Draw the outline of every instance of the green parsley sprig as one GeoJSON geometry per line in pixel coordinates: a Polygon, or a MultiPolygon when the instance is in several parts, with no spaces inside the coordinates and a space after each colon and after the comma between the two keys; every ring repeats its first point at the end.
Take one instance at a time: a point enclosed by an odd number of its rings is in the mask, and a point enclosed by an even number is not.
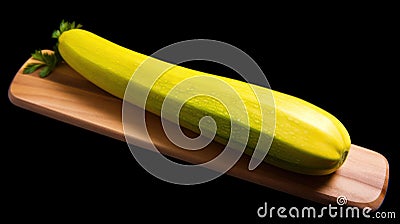
{"type": "Polygon", "coordinates": [[[41,68],[43,69],[39,72],[39,76],[43,78],[48,76],[54,69],[62,60],[62,58],[58,50],[58,39],[60,37],[63,32],[73,29],[78,29],[83,26],[74,22],[67,22],[62,20],[58,30],[53,31],[52,38],[57,39],[57,41],[53,48],[53,53],[45,52],[41,50],[36,50],[31,55],[33,59],[38,60],[38,62],[29,63],[23,70],[23,74],[30,74],[41,68]]]}

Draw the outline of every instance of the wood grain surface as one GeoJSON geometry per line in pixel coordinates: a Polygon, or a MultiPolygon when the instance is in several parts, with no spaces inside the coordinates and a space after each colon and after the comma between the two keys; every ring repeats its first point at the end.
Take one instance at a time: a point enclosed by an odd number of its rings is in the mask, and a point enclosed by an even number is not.
{"type": "MultiPolygon", "coordinates": [[[[182,149],[171,143],[165,135],[159,117],[146,112],[146,122],[152,142],[146,137],[145,133],[133,130],[133,134],[129,136],[124,135],[122,120],[122,100],[114,97],[92,84],[67,65],[62,63],[53,71],[52,75],[45,78],[40,78],[37,73],[29,74],[22,74],[22,70],[25,64],[34,60],[30,58],[24,63],[16,74],[9,88],[9,99],[15,105],[40,114],[123,141],[128,137],[133,139],[140,147],[146,148],[153,143],[163,154],[194,164],[208,161],[218,155],[224,147],[216,142],[212,142],[203,150],[191,151],[182,149]]],[[[280,169],[264,163],[252,171],[248,171],[249,157],[244,155],[234,167],[226,174],[257,184],[303,198],[325,204],[337,205],[336,199],[340,196],[346,196],[348,206],[369,207],[375,210],[382,204],[388,184],[389,172],[388,162],[384,156],[371,150],[353,144],[351,148],[347,159],[341,168],[333,174],[322,176],[311,176],[298,174],[280,169]]],[[[133,107],[133,111],[142,109],[133,107]]]]}

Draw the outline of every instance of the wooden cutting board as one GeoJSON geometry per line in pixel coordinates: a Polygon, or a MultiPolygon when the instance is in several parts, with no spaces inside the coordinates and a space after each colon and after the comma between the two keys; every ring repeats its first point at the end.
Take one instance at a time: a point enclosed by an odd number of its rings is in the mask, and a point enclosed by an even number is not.
{"type": "MultiPolygon", "coordinates": [[[[22,68],[34,59],[29,58],[16,74],[9,88],[9,98],[13,104],[31,111],[83,128],[120,140],[125,141],[121,116],[122,110],[122,100],[116,98],[95,86],[80,75],[66,64],[59,65],[49,77],[41,78],[35,73],[28,75],[22,73],[22,68]]],[[[368,206],[374,210],[378,209],[384,199],[388,185],[389,169],[388,163],[385,157],[378,153],[353,144],[351,148],[347,159],[340,169],[331,175],[323,176],[311,176],[298,174],[280,169],[267,164],[262,164],[252,171],[248,171],[249,157],[244,155],[235,166],[227,172],[227,174],[257,184],[303,198],[325,204],[330,204],[337,206],[337,197],[346,196],[348,206],[356,206],[362,208],[368,206]]],[[[172,144],[166,137],[163,131],[159,117],[147,112],[146,117],[147,124],[151,129],[152,140],[161,153],[193,164],[205,162],[215,157],[224,147],[214,141],[203,150],[191,151],[182,149],[172,144]]],[[[137,132],[132,136],[140,146],[146,146],[148,139],[143,133],[137,132]]],[[[134,110],[141,110],[139,107],[134,110]]]]}

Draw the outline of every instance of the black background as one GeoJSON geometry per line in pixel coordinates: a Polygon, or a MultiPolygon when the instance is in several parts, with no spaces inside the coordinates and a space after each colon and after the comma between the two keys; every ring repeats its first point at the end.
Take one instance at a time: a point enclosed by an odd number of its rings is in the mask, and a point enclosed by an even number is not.
{"type": "MultiPolygon", "coordinates": [[[[0,71],[1,82],[2,144],[2,185],[6,187],[3,192],[8,213],[15,220],[23,219],[45,221],[111,219],[125,218],[130,222],[160,220],[164,222],[230,220],[265,223],[271,220],[257,218],[256,209],[266,201],[271,206],[314,206],[318,208],[322,205],[225,175],[203,185],[183,186],[166,183],[150,175],[136,163],[125,143],[22,109],[11,104],[7,96],[8,88],[14,75],[35,49],[50,49],[55,41],[49,37],[63,19],[82,23],[84,28],[130,49],[147,54],[179,41],[202,38],[214,39],[234,45],[248,54],[258,63],[267,77],[272,88],[302,98],[327,110],[341,120],[348,130],[353,143],[381,153],[388,159],[390,167],[390,179],[387,195],[380,211],[396,211],[399,217],[399,154],[398,85],[395,78],[398,74],[398,50],[394,47],[398,39],[392,6],[363,5],[351,6],[293,5],[276,8],[256,5],[226,5],[219,9],[213,3],[197,2],[178,5],[151,3],[145,6],[133,3],[134,7],[108,3],[100,10],[97,6],[84,9],[78,4],[59,4],[44,10],[40,4],[23,4],[9,10],[12,16],[2,16],[1,40],[2,52],[0,71]]],[[[192,66],[211,72],[226,71],[220,66],[199,63],[192,66]]]]}

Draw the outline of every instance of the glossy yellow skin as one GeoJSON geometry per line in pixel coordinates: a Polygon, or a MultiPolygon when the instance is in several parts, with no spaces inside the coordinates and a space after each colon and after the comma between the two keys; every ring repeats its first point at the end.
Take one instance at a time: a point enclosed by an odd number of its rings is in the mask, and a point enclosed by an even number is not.
{"type": "MultiPolygon", "coordinates": [[[[351,145],[349,134],[341,122],[332,115],[324,110],[299,98],[276,91],[253,85],[237,80],[193,70],[179,66],[175,66],[162,75],[151,89],[145,109],[159,115],[164,98],[172,88],[185,79],[198,76],[213,77],[222,80],[230,85],[240,96],[245,104],[248,115],[250,130],[246,153],[251,155],[258,141],[258,137],[269,133],[262,131],[260,122],[261,112],[260,107],[264,108],[263,112],[274,111],[276,117],[275,130],[271,147],[267,156],[264,161],[284,169],[299,173],[313,175],[322,175],[329,174],[337,170],[345,160],[351,145]],[[274,103],[269,102],[258,102],[250,87],[257,88],[260,92],[273,95],[274,103]]],[[[80,74],[96,85],[113,95],[122,99],[131,76],[140,64],[149,57],[118,45],[83,29],[74,29],[64,32],[59,38],[59,51],[65,61],[80,74]]],[[[206,96],[192,98],[186,102],[179,114],[180,124],[198,133],[198,121],[204,116],[208,115],[213,117],[218,126],[215,140],[226,144],[230,134],[230,117],[225,107],[218,101],[206,96]]],[[[196,90],[213,89],[223,91],[222,87],[216,82],[199,81],[190,88],[196,90]]],[[[154,67],[164,66],[168,63],[154,59],[154,67]]],[[[144,89],[148,88],[145,81],[138,80],[138,86],[144,89]]],[[[237,103],[233,100],[229,104],[234,108],[237,103]]]]}

